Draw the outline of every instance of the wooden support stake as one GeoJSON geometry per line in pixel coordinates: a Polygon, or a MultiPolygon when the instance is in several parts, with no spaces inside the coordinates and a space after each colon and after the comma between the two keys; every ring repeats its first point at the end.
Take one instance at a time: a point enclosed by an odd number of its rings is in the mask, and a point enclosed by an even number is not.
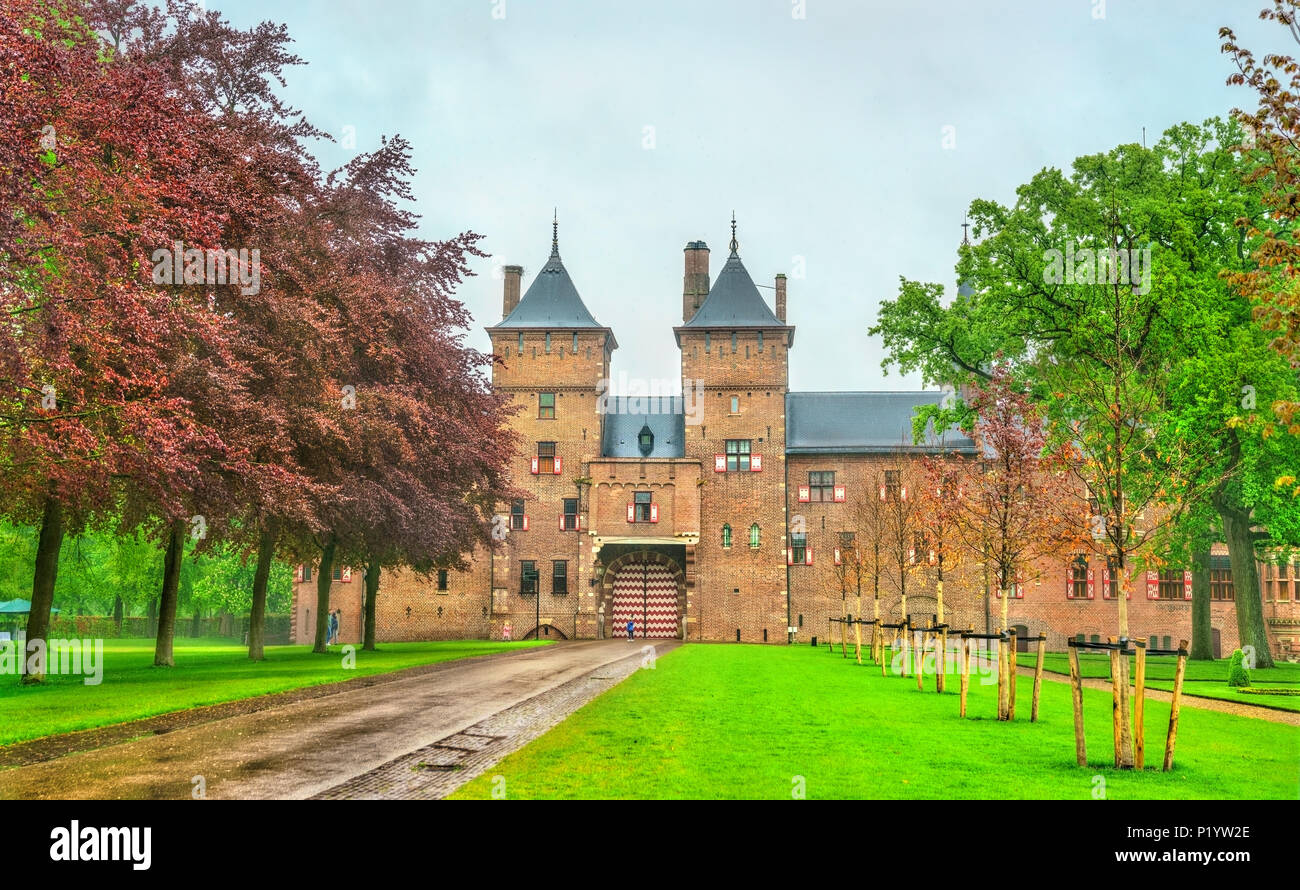
{"type": "Polygon", "coordinates": [[[1044,637],[1037,642],[1037,654],[1034,678],[1031,714],[1031,722],[1036,722],[1038,715],[1041,685],[1043,673],[1046,641],[1044,637]]]}
{"type": "Polygon", "coordinates": [[[1009,651],[1008,668],[1008,720],[1014,720],[1015,712],[1017,681],[1017,632],[1013,627],[1009,632],[1008,653],[1009,651]]]}
{"type": "Polygon", "coordinates": [[[1181,653],[1185,653],[1188,644],[1187,640],[1180,640],[1179,644],[1180,654],[1178,660],[1171,704],[1171,711],[1163,767],[1163,771],[1168,771],[1172,768],[1177,735],[1177,728],[1183,682],[1184,681],[1187,656],[1181,653]]]}
{"type": "Polygon", "coordinates": [[[914,671],[916,676],[918,691],[924,691],[923,685],[924,663],[924,656],[927,637],[927,633],[923,630],[919,630],[917,634],[919,642],[915,652],[916,663],[914,666],[914,671]]]}
{"type": "Polygon", "coordinates": [[[907,678],[910,665],[909,636],[907,627],[898,629],[901,637],[902,653],[902,677],[907,678]]]}
{"type": "MultiPolygon", "coordinates": [[[[861,644],[861,631],[860,614],[859,620],[854,623],[855,655],[855,660],[857,665],[862,665],[861,644]]],[[[860,598],[857,608],[861,608],[860,598]]]]}
{"type": "Polygon", "coordinates": [[[1146,638],[1137,638],[1135,648],[1135,656],[1134,727],[1135,751],[1135,765],[1138,770],[1144,769],[1144,703],[1146,652],[1146,638]]]}
{"type": "MultiPolygon", "coordinates": [[[[1118,649],[1110,649],[1110,672],[1112,681],[1113,701],[1112,715],[1113,719],[1114,766],[1119,769],[1122,765],[1121,746],[1120,679],[1121,674],[1120,665],[1121,654],[1118,649]]],[[[1111,636],[1107,640],[1113,644],[1118,643],[1118,637],[1111,636]]]]}
{"type": "Polygon", "coordinates": [[[1081,673],[1079,664],[1078,649],[1073,646],[1069,646],[1069,660],[1071,681],[1077,765],[1082,766],[1087,766],[1082,703],[1081,673]]]}
{"type": "Polygon", "coordinates": [[[998,682],[998,720],[1003,721],[1008,719],[1008,704],[1006,675],[1007,659],[1005,650],[1006,646],[1006,637],[999,637],[998,641],[997,656],[998,682]]]}
{"type": "Polygon", "coordinates": [[[948,638],[946,627],[940,633],[940,651],[936,652],[937,692],[942,694],[945,690],[947,643],[948,638]]]}
{"type": "Polygon", "coordinates": [[[971,653],[971,639],[962,639],[962,645],[960,679],[960,716],[965,718],[967,710],[967,695],[969,684],[970,661],[971,653]]]}

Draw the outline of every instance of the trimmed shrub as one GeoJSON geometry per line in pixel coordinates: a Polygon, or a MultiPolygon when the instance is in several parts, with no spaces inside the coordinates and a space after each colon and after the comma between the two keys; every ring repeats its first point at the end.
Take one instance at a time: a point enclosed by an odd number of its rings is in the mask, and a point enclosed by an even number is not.
{"type": "Polygon", "coordinates": [[[1244,656],[1242,650],[1236,649],[1231,657],[1227,682],[1230,687],[1247,687],[1251,685],[1248,671],[1243,664],[1244,656]]]}

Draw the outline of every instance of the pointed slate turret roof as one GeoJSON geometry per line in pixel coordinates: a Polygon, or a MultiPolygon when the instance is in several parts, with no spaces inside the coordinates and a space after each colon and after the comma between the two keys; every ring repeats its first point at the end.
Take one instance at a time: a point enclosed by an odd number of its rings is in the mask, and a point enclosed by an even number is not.
{"type": "Polygon", "coordinates": [[[735,222],[733,217],[733,230],[729,256],[704,302],[690,320],[683,324],[684,328],[787,327],[775,315],[761,295],[738,255],[738,244],[735,237],[735,222]]]}
{"type": "Polygon", "coordinates": [[[550,257],[509,316],[492,328],[531,328],[554,329],[586,328],[608,330],[595,319],[585,305],[560,257],[558,246],[558,230],[554,235],[550,257]]]}

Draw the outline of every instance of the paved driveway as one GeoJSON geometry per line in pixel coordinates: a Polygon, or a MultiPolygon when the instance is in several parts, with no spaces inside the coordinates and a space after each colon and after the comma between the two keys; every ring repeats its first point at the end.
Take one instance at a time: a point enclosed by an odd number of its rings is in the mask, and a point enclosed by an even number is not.
{"type": "MultiPolygon", "coordinates": [[[[201,775],[209,798],[304,798],[317,794],[477,723],[494,714],[614,662],[639,655],[641,647],[623,640],[563,642],[534,650],[444,663],[438,670],[386,683],[184,728],[172,732],[0,772],[0,798],[67,798],[72,799],[189,798],[201,775]]],[[[676,641],[652,641],[660,655],[677,645],[676,641]]]]}

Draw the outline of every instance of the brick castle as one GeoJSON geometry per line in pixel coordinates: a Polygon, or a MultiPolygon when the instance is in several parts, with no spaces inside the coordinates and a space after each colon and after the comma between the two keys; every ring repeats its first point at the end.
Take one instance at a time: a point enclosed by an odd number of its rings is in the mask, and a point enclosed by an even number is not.
{"type": "MultiPolygon", "coordinates": [[[[787,384],[796,328],[787,322],[787,278],[775,275],[775,308],[769,307],[740,258],[733,219],[728,256],[710,285],[710,250],[702,240],[685,245],[681,324],[673,328],[681,359],[681,381],[671,394],[637,380],[617,397],[609,392],[615,333],[594,319],[561,259],[556,235],[546,262],[521,298],[522,267],[504,267],[503,320],[487,328],[496,357],[492,384],[522,407],[511,422],[524,445],[512,468],[513,483],[526,497],[502,506],[493,529],[499,547],[474,553],[469,571],[438,571],[428,580],[401,572],[384,575],[377,602],[376,632],[378,640],[550,637],[556,639],[624,637],[629,620],[637,637],[780,644],[827,635],[831,616],[874,613],[874,590],[863,590],[859,606],[856,576],[843,571],[858,504],[902,483],[908,462],[925,452],[977,453],[975,444],[956,430],[913,446],[910,423],[915,407],[941,399],[939,392],[791,392],[787,384]]],[[[1116,632],[1116,579],[1095,559],[1040,564],[1012,594],[1008,619],[1025,634],[1047,633],[1049,649],[1064,649],[1067,635],[1103,638],[1116,632]]],[[[1134,578],[1128,605],[1131,634],[1157,637],[1160,646],[1191,638],[1191,572],[1174,569],[1134,578]]],[[[1259,565],[1266,621],[1275,655],[1300,655],[1300,564],[1259,565]]],[[[945,619],[954,626],[997,627],[1001,604],[977,565],[945,577],[945,619]]],[[[1211,617],[1217,648],[1228,653],[1239,644],[1226,548],[1214,548],[1211,617]]],[[[347,569],[336,569],[330,607],[342,609],[341,641],[361,639],[362,582],[347,569]]],[[[292,638],[299,643],[312,642],[316,588],[309,567],[300,567],[294,589],[292,638]]],[[[906,573],[906,612],[922,622],[936,611],[932,572],[923,565],[906,573]]],[[[879,614],[886,622],[902,619],[904,590],[897,570],[880,581],[879,614]]]]}

